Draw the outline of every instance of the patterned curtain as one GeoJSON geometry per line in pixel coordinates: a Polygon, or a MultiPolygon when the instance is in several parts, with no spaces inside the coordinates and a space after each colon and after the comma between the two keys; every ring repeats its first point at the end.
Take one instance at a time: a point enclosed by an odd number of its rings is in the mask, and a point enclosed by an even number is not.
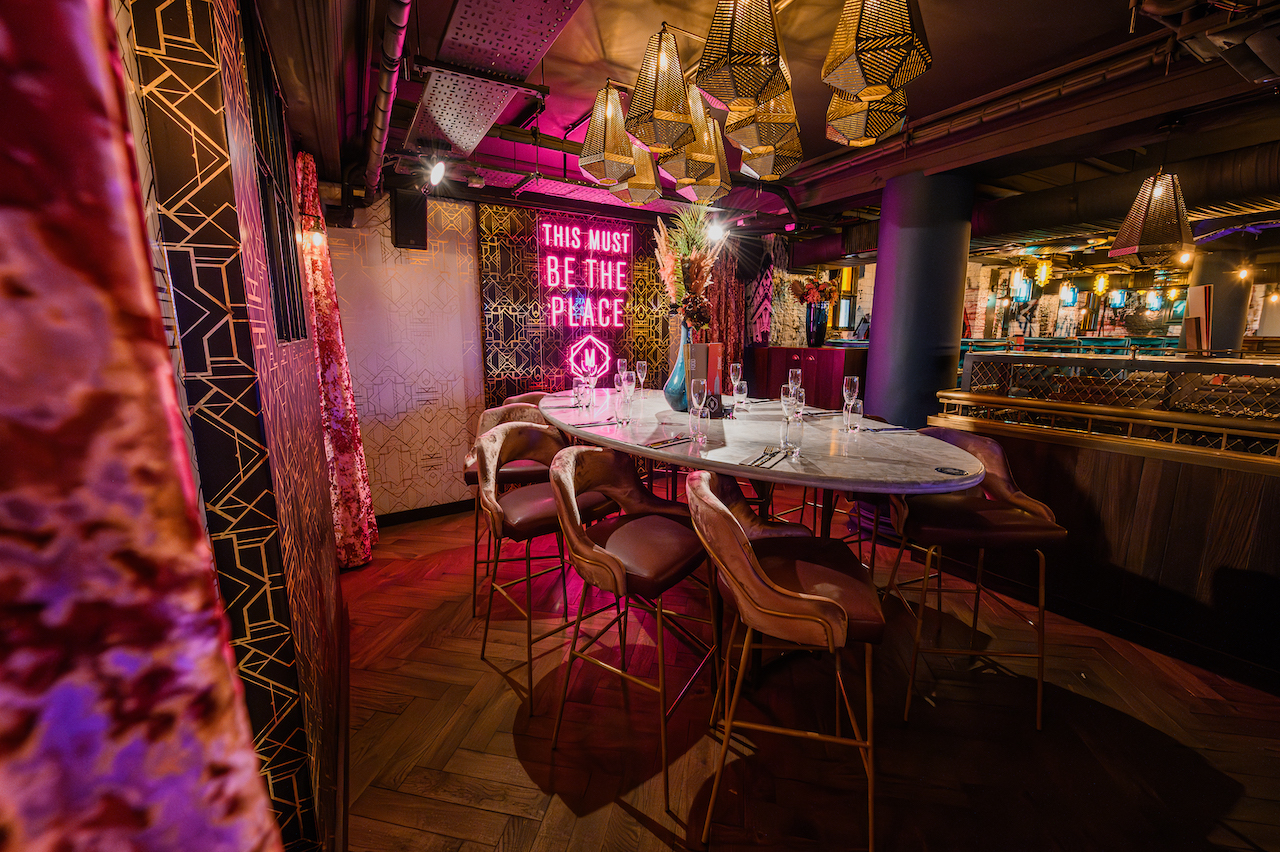
{"type": "Polygon", "coordinates": [[[299,212],[305,229],[302,251],[310,296],[314,302],[317,363],[322,401],[322,414],[334,526],[340,567],[349,568],[369,562],[378,535],[368,475],[351,380],[327,238],[318,192],[315,162],[311,154],[299,152],[296,158],[299,212]]]}
{"type": "Polygon", "coordinates": [[[742,360],[745,304],[745,294],[743,285],[737,278],[738,262],[735,245],[731,244],[720,253],[712,272],[712,283],[708,296],[711,306],[711,323],[704,340],[723,343],[723,362],[722,389],[728,381],[728,364],[742,360]]]}

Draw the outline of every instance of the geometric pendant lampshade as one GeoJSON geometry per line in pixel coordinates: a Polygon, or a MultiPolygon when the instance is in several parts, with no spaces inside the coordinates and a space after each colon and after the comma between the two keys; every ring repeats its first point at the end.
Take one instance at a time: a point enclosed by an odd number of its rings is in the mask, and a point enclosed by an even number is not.
{"type": "Polygon", "coordinates": [[[864,100],[878,100],[901,88],[930,67],[932,59],[928,47],[916,0],[847,0],[823,66],[822,79],[827,84],[864,100]]]}
{"type": "Polygon", "coordinates": [[[898,90],[879,100],[865,101],[840,90],[834,90],[827,114],[827,138],[838,143],[855,147],[865,147],[873,144],[880,139],[897,132],[903,126],[907,104],[905,90],[898,90]]]}
{"type": "Polygon", "coordinates": [[[1176,175],[1161,172],[1143,180],[1136,198],[1109,252],[1110,257],[1119,258],[1133,265],[1149,266],[1162,264],[1186,251],[1194,251],[1194,242],[1179,181],[1176,175]]]}
{"type": "Polygon", "coordinates": [[[650,37],[632,95],[624,128],[654,153],[661,154],[686,145],[694,139],[687,88],[680,63],[675,37],[665,27],[650,37]]]}
{"type": "Polygon", "coordinates": [[[633,145],[633,155],[636,173],[627,179],[609,187],[609,191],[618,199],[631,206],[641,206],[662,197],[652,154],[639,145],[633,145]]]}
{"type": "Polygon", "coordinates": [[[742,160],[742,172],[748,176],[765,181],[777,180],[798,166],[804,160],[797,128],[775,145],[767,148],[753,149],[749,154],[744,148],[742,160]]]}
{"type": "Polygon", "coordinates": [[[691,197],[699,203],[705,205],[710,204],[727,194],[731,187],[731,179],[719,123],[713,118],[708,118],[708,123],[715,150],[715,168],[703,177],[685,186],[679,191],[687,197],[691,197]]]}
{"type": "Polygon", "coordinates": [[[579,165],[582,171],[601,185],[611,186],[630,177],[634,172],[632,145],[623,125],[623,114],[617,89],[608,80],[605,86],[598,91],[585,138],[579,156],[579,165]]]}
{"type": "Polygon", "coordinates": [[[716,147],[702,95],[697,87],[690,86],[687,92],[689,111],[695,139],[681,148],[676,148],[665,154],[660,154],[658,160],[661,167],[679,186],[684,186],[707,177],[716,167],[716,147]]]}
{"type": "Polygon", "coordinates": [[[798,133],[798,128],[792,90],[788,89],[779,95],[759,105],[754,111],[729,112],[725,125],[725,135],[738,147],[751,154],[764,153],[764,149],[771,149],[790,136],[798,133]]]}
{"type": "Polygon", "coordinates": [[[772,0],[718,0],[699,64],[696,81],[712,106],[720,109],[741,111],[751,109],[790,88],[790,79],[778,38],[772,0]]]}

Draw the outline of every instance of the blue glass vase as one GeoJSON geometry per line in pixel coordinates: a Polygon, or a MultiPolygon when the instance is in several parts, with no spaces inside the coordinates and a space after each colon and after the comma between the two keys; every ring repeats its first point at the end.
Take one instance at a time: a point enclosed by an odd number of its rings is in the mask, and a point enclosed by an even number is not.
{"type": "Polygon", "coordinates": [[[663,388],[664,397],[672,410],[683,412],[688,410],[684,348],[686,344],[691,342],[691,331],[688,325],[682,321],[680,325],[680,343],[677,354],[677,359],[670,372],[669,378],[663,388]]]}

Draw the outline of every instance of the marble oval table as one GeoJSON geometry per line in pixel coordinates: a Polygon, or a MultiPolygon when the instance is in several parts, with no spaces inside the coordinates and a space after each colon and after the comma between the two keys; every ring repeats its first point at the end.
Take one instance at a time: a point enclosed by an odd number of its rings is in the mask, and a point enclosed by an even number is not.
{"type": "MultiPolygon", "coordinates": [[[[637,391],[631,424],[623,425],[616,422],[616,392],[611,389],[595,389],[590,407],[573,408],[571,391],[548,395],[538,405],[548,421],[580,440],[671,464],[726,473],[735,477],[826,489],[830,505],[835,490],[903,494],[949,492],[973,486],[982,480],[985,470],[978,458],[950,444],[909,430],[845,432],[839,415],[805,417],[798,458],[789,455],[768,468],[747,465],[767,447],[779,445],[783,426],[780,401],[751,403],[749,412],[734,419],[709,420],[706,440],[653,448],[650,444],[690,433],[688,413],[672,411],[659,390],[637,391]]],[[[824,506],[824,528],[829,527],[830,509],[824,506]]],[[[865,421],[869,428],[883,429],[887,424],[865,421]]]]}

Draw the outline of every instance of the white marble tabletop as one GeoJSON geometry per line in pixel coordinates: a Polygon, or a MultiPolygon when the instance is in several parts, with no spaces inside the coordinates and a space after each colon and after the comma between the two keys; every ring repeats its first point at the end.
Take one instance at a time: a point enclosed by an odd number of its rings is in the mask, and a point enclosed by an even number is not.
{"type": "MultiPolygon", "coordinates": [[[[630,425],[617,423],[617,391],[597,388],[588,408],[574,408],[571,391],[546,396],[539,404],[544,416],[563,431],[590,443],[681,466],[727,473],[736,477],[830,489],[902,494],[949,492],[979,484],[986,472],[978,458],[948,443],[897,426],[883,431],[845,432],[840,415],[811,414],[804,419],[798,456],[786,455],[767,467],[748,466],[767,446],[778,447],[784,424],[779,400],[751,403],[749,412],[734,419],[709,420],[705,442],[686,442],[664,447],[647,446],[662,440],[690,435],[690,415],[671,410],[659,389],[637,391],[630,425]]],[[[864,420],[867,429],[885,429],[886,424],[864,420]]],[[[793,439],[798,430],[794,422],[791,427],[793,439]]]]}

